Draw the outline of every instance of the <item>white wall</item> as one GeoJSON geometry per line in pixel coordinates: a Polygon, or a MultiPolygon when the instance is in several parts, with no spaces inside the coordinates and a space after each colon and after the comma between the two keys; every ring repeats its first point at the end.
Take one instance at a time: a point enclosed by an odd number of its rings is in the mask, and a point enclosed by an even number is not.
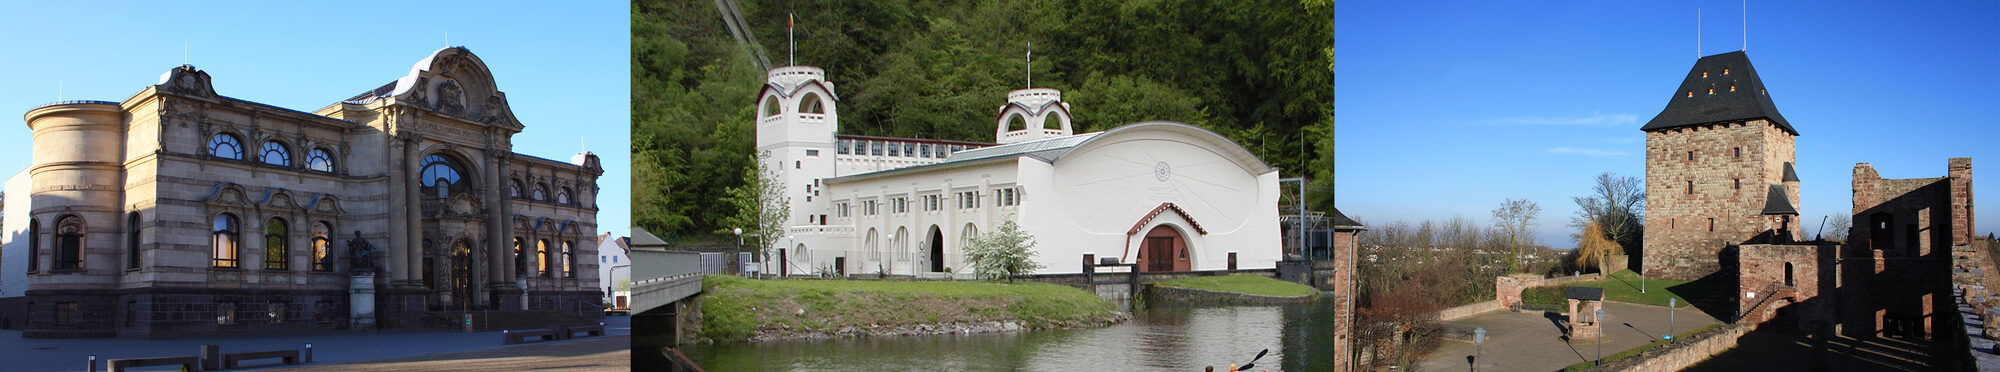
{"type": "Polygon", "coordinates": [[[4,211],[0,211],[0,297],[13,297],[24,296],[27,288],[26,272],[29,255],[27,232],[27,223],[30,219],[31,199],[30,195],[31,181],[29,174],[25,169],[7,179],[5,186],[6,201],[4,211]]]}

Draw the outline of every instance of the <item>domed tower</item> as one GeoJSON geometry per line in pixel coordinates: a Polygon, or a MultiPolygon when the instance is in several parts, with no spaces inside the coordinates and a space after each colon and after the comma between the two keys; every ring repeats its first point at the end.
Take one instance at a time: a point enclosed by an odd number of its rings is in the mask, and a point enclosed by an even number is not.
{"type": "Polygon", "coordinates": [[[1012,91],[1008,95],[1008,103],[1000,108],[995,142],[1003,145],[1042,139],[1068,136],[1074,133],[1068,110],[1069,105],[1061,100],[1061,91],[1050,88],[1030,88],[1012,91]]]}
{"type": "Polygon", "coordinates": [[[29,171],[32,188],[25,203],[30,209],[34,246],[26,295],[33,306],[27,329],[30,337],[110,337],[114,329],[109,320],[90,319],[79,314],[113,314],[121,266],[120,233],[126,183],[123,174],[125,139],[124,111],[118,103],[98,101],[64,101],[32,108],[24,117],[35,143],[29,171]],[[58,326],[62,319],[76,319],[72,325],[58,326]]]}
{"type": "Polygon", "coordinates": [[[767,83],[760,93],[756,118],[757,151],[769,155],[764,161],[766,167],[776,172],[777,179],[783,185],[790,200],[790,225],[808,224],[820,210],[814,205],[825,204],[815,195],[821,179],[835,176],[835,135],[838,129],[837,96],[833,83],[826,81],[822,68],[806,66],[786,66],[772,69],[767,73],[767,83]]]}

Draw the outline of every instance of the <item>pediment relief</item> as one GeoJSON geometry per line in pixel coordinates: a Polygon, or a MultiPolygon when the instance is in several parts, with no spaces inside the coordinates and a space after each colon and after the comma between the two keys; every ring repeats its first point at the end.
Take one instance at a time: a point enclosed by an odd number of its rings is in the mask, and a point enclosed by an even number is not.
{"type": "Polygon", "coordinates": [[[290,191],[282,188],[274,188],[266,190],[264,198],[258,203],[260,208],[264,210],[279,212],[290,212],[299,210],[297,203],[293,200],[290,191]]]}
{"type": "Polygon", "coordinates": [[[218,96],[214,91],[208,74],[189,65],[183,65],[173,69],[162,75],[160,80],[156,85],[159,91],[172,94],[206,98],[217,98],[218,96]]]}
{"type": "Polygon", "coordinates": [[[330,194],[322,193],[315,196],[312,203],[303,207],[303,209],[310,213],[330,215],[343,215],[347,212],[340,205],[339,200],[330,194]]]}
{"type": "Polygon", "coordinates": [[[459,194],[443,200],[435,218],[482,219],[487,211],[483,201],[468,194],[459,194]]]}
{"type": "Polygon", "coordinates": [[[252,205],[248,199],[242,186],[234,183],[226,182],[222,182],[213,186],[210,193],[201,200],[209,205],[216,205],[238,207],[248,207],[252,205]]]}
{"type": "Polygon", "coordinates": [[[490,71],[479,58],[461,46],[439,50],[413,67],[409,74],[398,80],[393,94],[402,102],[440,115],[517,130],[521,127],[510,111],[505,95],[498,90],[490,71]]]}

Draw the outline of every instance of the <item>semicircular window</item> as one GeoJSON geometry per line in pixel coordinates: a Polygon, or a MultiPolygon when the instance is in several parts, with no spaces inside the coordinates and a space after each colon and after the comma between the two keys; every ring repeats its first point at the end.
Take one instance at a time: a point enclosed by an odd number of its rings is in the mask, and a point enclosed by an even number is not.
{"type": "Polygon", "coordinates": [[[420,168],[420,176],[423,187],[435,189],[434,194],[441,198],[453,194],[467,192],[470,188],[469,182],[463,182],[462,171],[462,166],[453,158],[441,155],[430,155],[423,158],[420,168]]]}
{"type": "Polygon", "coordinates": [[[267,164],[282,166],[290,166],[291,159],[288,148],[282,143],[275,141],[268,141],[263,146],[260,153],[260,157],[261,161],[267,164]]]}
{"type": "Polygon", "coordinates": [[[224,133],[218,133],[212,137],[208,145],[211,155],[216,157],[228,159],[239,160],[243,159],[243,151],[240,140],[236,137],[232,135],[224,133]]]}
{"type": "Polygon", "coordinates": [[[559,204],[572,204],[573,202],[570,190],[566,187],[559,189],[556,195],[556,202],[559,204]]]}
{"type": "Polygon", "coordinates": [[[307,169],[315,171],[330,172],[334,172],[334,164],[333,159],[329,152],[324,149],[319,148],[315,148],[310,151],[306,164],[307,169]]]}

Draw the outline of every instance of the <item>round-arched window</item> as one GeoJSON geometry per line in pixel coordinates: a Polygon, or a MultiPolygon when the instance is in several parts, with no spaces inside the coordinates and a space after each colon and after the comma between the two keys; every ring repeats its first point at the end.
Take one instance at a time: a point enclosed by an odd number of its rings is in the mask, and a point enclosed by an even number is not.
{"type": "Polygon", "coordinates": [[[441,155],[430,155],[423,158],[420,169],[421,184],[425,187],[435,189],[434,194],[441,198],[454,194],[470,191],[470,182],[464,182],[461,163],[450,157],[441,155]]]}
{"type": "Polygon", "coordinates": [[[261,161],[267,164],[282,166],[291,166],[291,159],[289,153],[289,149],[282,143],[275,141],[268,141],[262,147],[260,154],[261,161]]]}
{"type": "Polygon", "coordinates": [[[508,191],[508,196],[514,198],[522,198],[522,190],[520,182],[517,178],[512,180],[510,180],[507,191],[508,191]]]}
{"type": "Polygon", "coordinates": [[[558,190],[556,197],[556,202],[560,204],[572,204],[574,201],[572,197],[572,193],[569,188],[565,187],[558,190]]]}
{"type": "Polygon", "coordinates": [[[225,133],[218,133],[212,137],[208,145],[211,155],[220,158],[239,160],[243,159],[243,149],[240,140],[233,135],[225,133]]]}
{"type": "Polygon", "coordinates": [[[307,169],[315,171],[326,172],[334,172],[334,164],[333,159],[329,152],[324,149],[319,148],[315,148],[310,151],[306,164],[307,169]]]}
{"type": "Polygon", "coordinates": [[[537,184],[534,188],[532,192],[532,199],[538,201],[544,201],[548,200],[548,195],[547,188],[545,184],[537,184]]]}

